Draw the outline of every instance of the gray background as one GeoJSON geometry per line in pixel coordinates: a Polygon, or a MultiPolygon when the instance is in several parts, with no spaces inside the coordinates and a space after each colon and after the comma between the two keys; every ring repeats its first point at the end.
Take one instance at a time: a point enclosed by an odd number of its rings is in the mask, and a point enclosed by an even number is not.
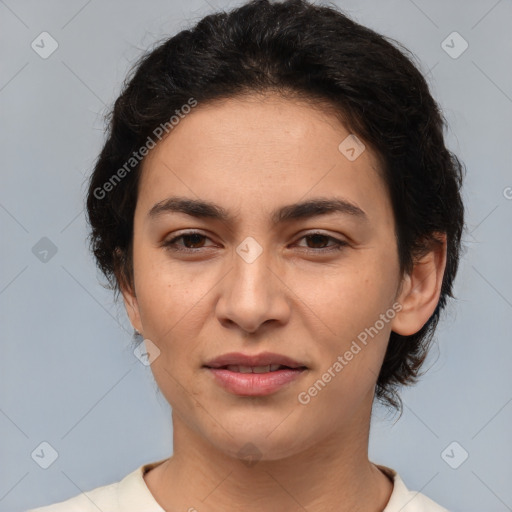
{"type": "MultiPolygon", "coordinates": [[[[0,0],[0,44],[2,64],[0,82],[2,185],[0,192],[1,247],[0,300],[2,335],[0,367],[0,510],[14,512],[59,501],[121,478],[142,464],[168,456],[173,448],[169,406],[156,387],[150,371],[135,358],[130,347],[131,330],[123,309],[99,283],[100,275],[86,249],[86,227],[83,206],[85,180],[102,145],[105,108],[117,97],[124,76],[136,57],[162,37],[176,33],[210,12],[240,4],[218,0],[163,1],[30,1],[0,0]],[[48,59],[42,59],[30,46],[42,31],[48,31],[60,46],[48,59]],[[57,451],[58,457],[46,471],[30,455],[45,441],[57,451]],[[58,250],[43,257],[47,237],[58,250]]],[[[377,408],[371,431],[370,453],[372,461],[396,468],[410,489],[420,490],[453,511],[496,512],[512,510],[511,428],[512,418],[511,353],[512,304],[511,239],[512,202],[511,141],[512,87],[510,22],[512,18],[511,0],[453,1],[400,0],[376,1],[339,0],[337,4],[356,20],[405,44],[418,58],[449,123],[448,144],[465,161],[468,172],[464,190],[468,227],[464,240],[468,249],[462,260],[455,290],[458,300],[449,306],[427,365],[432,368],[416,387],[403,391],[404,415],[398,420],[377,408]],[[470,44],[458,58],[450,57],[440,44],[455,30],[470,44]],[[451,464],[460,460],[463,448],[470,456],[458,469],[452,469],[440,455],[453,440],[461,446],[449,451],[451,464]]],[[[460,50],[460,39],[449,45],[460,50]]]]}

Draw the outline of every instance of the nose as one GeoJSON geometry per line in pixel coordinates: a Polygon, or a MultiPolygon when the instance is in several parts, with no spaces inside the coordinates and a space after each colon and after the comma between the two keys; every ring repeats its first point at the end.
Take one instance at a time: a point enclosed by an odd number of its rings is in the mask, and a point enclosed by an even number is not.
{"type": "Polygon", "coordinates": [[[289,289],[282,279],[282,273],[276,268],[275,259],[269,250],[265,250],[254,260],[244,258],[242,253],[234,252],[232,268],[221,282],[221,294],[216,306],[217,317],[223,326],[229,328],[237,328],[245,334],[258,332],[263,326],[272,324],[283,325],[288,321],[290,314],[290,302],[288,294],[289,289]]]}

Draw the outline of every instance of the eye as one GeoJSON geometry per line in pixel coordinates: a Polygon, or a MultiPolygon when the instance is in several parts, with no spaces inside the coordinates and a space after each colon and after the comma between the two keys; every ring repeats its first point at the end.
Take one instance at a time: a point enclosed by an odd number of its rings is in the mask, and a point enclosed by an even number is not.
{"type": "Polygon", "coordinates": [[[310,252],[323,252],[338,251],[349,245],[348,243],[344,241],[323,233],[319,232],[314,232],[305,235],[299,240],[306,240],[310,241],[314,245],[320,245],[324,247],[306,247],[305,249],[310,252]],[[335,244],[330,246],[325,247],[325,245],[328,241],[331,241],[335,244]]]}
{"type": "MultiPolygon", "coordinates": [[[[209,247],[204,245],[205,241],[210,239],[206,235],[195,231],[189,231],[181,234],[168,240],[163,242],[162,245],[169,250],[187,252],[198,252],[203,248],[209,247]],[[178,243],[181,239],[182,244],[178,243]]],[[[338,251],[349,245],[348,243],[326,234],[319,232],[314,232],[303,236],[298,240],[306,240],[316,246],[320,245],[323,247],[310,247],[298,246],[303,248],[309,252],[323,252],[338,251]],[[333,241],[333,245],[325,246],[329,241],[333,241]]]]}
{"type": "Polygon", "coordinates": [[[169,240],[163,242],[163,246],[168,249],[171,250],[187,252],[196,252],[202,248],[204,240],[209,238],[207,236],[195,231],[191,231],[189,232],[183,233],[169,240]],[[183,245],[176,243],[182,238],[183,245]]]}

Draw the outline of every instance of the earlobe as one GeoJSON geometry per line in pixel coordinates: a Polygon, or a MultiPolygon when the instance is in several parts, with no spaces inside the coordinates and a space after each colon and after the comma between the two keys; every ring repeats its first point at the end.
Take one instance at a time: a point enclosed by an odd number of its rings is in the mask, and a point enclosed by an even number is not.
{"type": "Polygon", "coordinates": [[[438,234],[439,243],[435,243],[430,251],[419,259],[415,264],[411,274],[405,276],[400,291],[396,300],[401,304],[402,308],[392,321],[391,326],[392,330],[398,334],[408,336],[415,334],[423,327],[436,309],[439,299],[446,263],[446,253],[447,247],[445,234],[438,234]]]}
{"type": "Polygon", "coordinates": [[[132,266],[127,264],[126,254],[118,246],[114,252],[114,273],[121,293],[123,297],[124,306],[133,328],[142,333],[142,326],[135,288],[133,270],[126,270],[126,268],[130,269],[132,266]]]}
{"type": "Polygon", "coordinates": [[[143,332],[142,325],[140,317],[140,313],[136,296],[134,292],[124,287],[121,287],[121,291],[126,311],[130,321],[134,329],[140,332],[143,332]]]}

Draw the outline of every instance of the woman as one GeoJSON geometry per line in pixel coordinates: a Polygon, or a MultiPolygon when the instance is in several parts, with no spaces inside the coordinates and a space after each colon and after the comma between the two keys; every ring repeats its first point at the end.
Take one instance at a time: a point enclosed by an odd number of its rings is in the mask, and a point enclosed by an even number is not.
{"type": "Polygon", "coordinates": [[[443,118],[422,76],[405,53],[378,34],[351,21],[338,10],[297,0],[274,3],[256,0],[229,12],[206,16],[191,30],[184,30],[146,55],[138,64],[113,109],[109,134],[90,180],[87,204],[93,253],[115,292],[121,293],[131,324],[144,340],[144,353],[161,391],[173,409],[173,456],[140,467],[121,480],[37,511],[105,510],[111,512],[202,511],[334,511],[437,512],[447,510],[422,494],[408,490],[396,471],[368,460],[368,441],[372,405],[376,399],[400,410],[399,386],[415,382],[452,287],[458,265],[464,211],[461,199],[462,165],[443,143],[443,118]]]}

